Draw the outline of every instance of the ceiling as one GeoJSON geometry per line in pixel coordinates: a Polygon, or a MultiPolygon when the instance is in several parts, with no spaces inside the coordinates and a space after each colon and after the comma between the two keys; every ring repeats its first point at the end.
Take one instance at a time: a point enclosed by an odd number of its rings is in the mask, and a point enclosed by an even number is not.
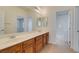
{"type": "Polygon", "coordinates": [[[24,10],[28,10],[28,11],[34,11],[40,14],[40,15],[45,16],[48,14],[49,11],[48,11],[51,8],[47,6],[21,6],[20,8],[23,8],[24,10]],[[38,10],[36,11],[36,10],[38,10]],[[37,11],[38,11],[38,12],[37,11]]]}

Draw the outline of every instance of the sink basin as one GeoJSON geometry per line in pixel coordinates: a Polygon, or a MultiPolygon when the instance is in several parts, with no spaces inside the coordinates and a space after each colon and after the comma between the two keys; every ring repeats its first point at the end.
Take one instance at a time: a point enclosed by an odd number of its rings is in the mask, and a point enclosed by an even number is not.
{"type": "Polygon", "coordinates": [[[5,38],[7,37],[0,39],[0,44],[6,43],[7,41],[7,43],[12,41],[12,42],[16,40],[16,38],[11,38],[9,37],[5,38]]]}
{"type": "Polygon", "coordinates": [[[9,41],[9,39],[5,38],[4,39],[0,39],[0,43],[4,43],[9,41]]]}

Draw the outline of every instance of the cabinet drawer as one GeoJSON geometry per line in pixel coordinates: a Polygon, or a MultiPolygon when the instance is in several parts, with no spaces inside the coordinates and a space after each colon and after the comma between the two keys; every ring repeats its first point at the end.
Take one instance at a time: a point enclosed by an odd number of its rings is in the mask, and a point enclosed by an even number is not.
{"type": "Polygon", "coordinates": [[[23,41],[22,47],[23,45],[23,52],[28,53],[33,53],[34,51],[34,46],[35,42],[34,38],[29,40],[28,40],[24,42],[23,41]]]}
{"type": "Polygon", "coordinates": [[[28,45],[30,46],[24,46],[23,50],[24,50],[25,53],[33,53],[34,51],[33,45],[28,45]]]}
{"type": "Polygon", "coordinates": [[[28,46],[34,43],[34,39],[30,39],[24,42],[22,43],[27,46],[28,46]]]}
{"type": "Polygon", "coordinates": [[[17,52],[15,53],[21,52],[22,49],[21,44],[18,44],[14,46],[9,49],[13,52],[17,52]]]}
{"type": "Polygon", "coordinates": [[[38,41],[42,39],[42,36],[41,35],[36,37],[36,41],[38,41]]]}
{"type": "Polygon", "coordinates": [[[3,53],[18,53],[22,52],[22,48],[21,44],[17,44],[17,45],[7,48],[1,51],[0,52],[3,53]]]}
{"type": "Polygon", "coordinates": [[[0,53],[11,53],[10,49],[6,48],[8,49],[1,50],[0,53]]]}

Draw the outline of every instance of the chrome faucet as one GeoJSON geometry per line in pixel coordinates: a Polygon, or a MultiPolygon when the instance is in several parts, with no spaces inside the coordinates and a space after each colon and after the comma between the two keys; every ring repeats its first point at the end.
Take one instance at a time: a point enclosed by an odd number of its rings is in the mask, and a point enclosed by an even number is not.
{"type": "Polygon", "coordinates": [[[9,37],[12,38],[12,39],[17,37],[13,35],[9,37]]]}

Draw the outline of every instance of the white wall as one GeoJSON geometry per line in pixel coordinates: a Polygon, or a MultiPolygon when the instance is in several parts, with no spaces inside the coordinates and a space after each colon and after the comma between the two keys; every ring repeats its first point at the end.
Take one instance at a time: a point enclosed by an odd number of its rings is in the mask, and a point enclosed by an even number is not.
{"type": "Polygon", "coordinates": [[[74,26],[74,7],[59,6],[60,7],[55,6],[57,7],[50,7],[50,10],[48,11],[50,11],[48,15],[48,22],[49,26],[48,24],[48,29],[50,33],[50,35],[49,40],[50,38],[49,42],[51,43],[55,43],[55,36],[56,24],[56,12],[58,11],[62,11],[66,10],[69,11],[69,15],[71,19],[71,27],[70,28],[71,32],[69,33],[71,33],[70,37],[72,45],[71,43],[71,45],[72,49],[74,46],[74,42],[73,44],[74,38],[74,31],[73,33],[74,29],[72,28],[74,28],[73,24],[74,26]]]}

